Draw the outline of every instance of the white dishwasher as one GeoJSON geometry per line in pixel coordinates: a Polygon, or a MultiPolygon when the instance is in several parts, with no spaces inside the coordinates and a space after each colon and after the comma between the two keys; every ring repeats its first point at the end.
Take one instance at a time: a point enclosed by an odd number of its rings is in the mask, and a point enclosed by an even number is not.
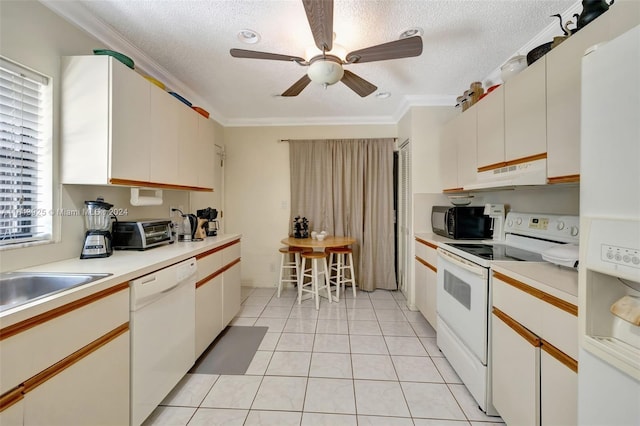
{"type": "Polygon", "coordinates": [[[130,320],[131,336],[131,424],[135,426],[140,425],[187,372],[195,361],[195,288],[197,267],[195,257],[131,281],[131,316],[130,320]]]}

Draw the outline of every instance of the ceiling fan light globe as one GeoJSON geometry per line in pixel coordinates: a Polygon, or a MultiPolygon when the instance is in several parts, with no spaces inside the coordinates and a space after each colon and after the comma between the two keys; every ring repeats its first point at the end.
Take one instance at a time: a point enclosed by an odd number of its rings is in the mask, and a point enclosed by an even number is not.
{"type": "Polygon", "coordinates": [[[307,74],[310,79],[315,83],[318,83],[322,85],[331,85],[336,83],[341,80],[344,74],[344,71],[340,63],[328,60],[315,60],[309,67],[307,74]]]}

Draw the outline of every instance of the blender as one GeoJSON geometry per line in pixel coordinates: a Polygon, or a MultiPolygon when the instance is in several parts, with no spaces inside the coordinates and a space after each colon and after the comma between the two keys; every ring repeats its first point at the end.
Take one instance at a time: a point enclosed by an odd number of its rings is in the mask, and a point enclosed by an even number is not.
{"type": "Polygon", "coordinates": [[[99,258],[110,257],[112,252],[111,219],[111,209],[114,205],[104,202],[103,197],[99,197],[94,201],[85,201],[85,221],[87,230],[85,234],[84,242],[81,254],[80,259],[99,258]]]}

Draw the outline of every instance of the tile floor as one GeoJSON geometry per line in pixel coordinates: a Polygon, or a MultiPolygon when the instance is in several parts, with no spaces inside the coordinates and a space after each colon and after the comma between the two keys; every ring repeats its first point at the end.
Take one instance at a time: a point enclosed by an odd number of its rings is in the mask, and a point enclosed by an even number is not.
{"type": "Polygon", "coordinates": [[[231,324],[246,326],[258,325],[270,327],[245,375],[227,375],[187,374],[146,421],[145,425],[306,425],[463,426],[478,426],[503,425],[500,418],[485,416],[451,367],[436,347],[435,331],[419,312],[408,311],[403,293],[392,291],[358,292],[356,299],[349,291],[339,303],[330,303],[323,298],[318,312],[310,299],[297,305],[295,289],[287,290],[278,299],[271,288],[243,288],[243,303],[240,311],[231,324]]]}

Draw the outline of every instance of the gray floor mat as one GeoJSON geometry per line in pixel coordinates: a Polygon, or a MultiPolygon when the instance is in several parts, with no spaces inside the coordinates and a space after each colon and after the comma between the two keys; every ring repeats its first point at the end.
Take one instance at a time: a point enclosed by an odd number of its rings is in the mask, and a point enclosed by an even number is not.
{"type": "Polygon", "coordinates": [[[207,374],[243,375],[249,366],[269,327],[228,326],[205,351],[196,362],[188,373],[207,374]]]}

